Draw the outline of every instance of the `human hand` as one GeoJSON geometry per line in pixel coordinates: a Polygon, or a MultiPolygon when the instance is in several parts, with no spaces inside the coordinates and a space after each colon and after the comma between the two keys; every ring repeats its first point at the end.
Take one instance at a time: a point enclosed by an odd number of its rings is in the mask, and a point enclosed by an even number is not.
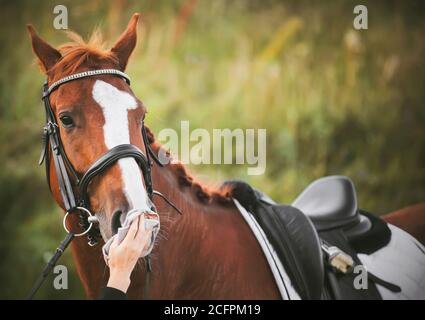
{"type": "Polygon", "coordinates": [[[125,238],[119,245],[118,241],[118,237],[115,238],[110,247],[109,252],[109,258],[108,262],[110,270],[110,277],[107,286],[118,289],[124,292],[126,292],[130,284],[130,275],[142,252],[147,249],[152,230],[146,231],[145,228],[145,220],[143,216],[139,216],[131,225],[125,238]]]}

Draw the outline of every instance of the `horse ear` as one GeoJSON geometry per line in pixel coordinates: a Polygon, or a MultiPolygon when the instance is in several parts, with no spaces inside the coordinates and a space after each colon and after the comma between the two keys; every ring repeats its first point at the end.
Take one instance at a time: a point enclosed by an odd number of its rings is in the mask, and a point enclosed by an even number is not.
{"type": "Polygon", "coordinates": [[[61,56],[60,52],[51,46],[41,38],[37,34],[33,26],[29,24],[27,27],[31,40],[33,50],[38,59],[38,60],[43,72],[46,73],[52,67],[60,60],[62,56],[61,56]]]}
{"type": "Polygon", "coordinates": [[[128,60],[136,45],[137,39],[137,25],[139,18],[139,14],[135,13],[132,17],[125,31],[121,35],[111,50],[117,57],[118,59],[121,70],[124,71],[127,65],[128,60]]]}

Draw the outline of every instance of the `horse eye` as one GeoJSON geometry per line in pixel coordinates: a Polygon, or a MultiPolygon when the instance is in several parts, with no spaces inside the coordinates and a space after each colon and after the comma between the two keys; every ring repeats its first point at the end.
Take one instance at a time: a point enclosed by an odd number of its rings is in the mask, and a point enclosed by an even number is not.
{"type": "Polygon", "coordinates": [[[63,127],[68,128],[72,127],[74,126],[74,122],[72,118],[68,115],[63,115],[59,117],[61,118],[60,119],[62,123],[63,127]]]}

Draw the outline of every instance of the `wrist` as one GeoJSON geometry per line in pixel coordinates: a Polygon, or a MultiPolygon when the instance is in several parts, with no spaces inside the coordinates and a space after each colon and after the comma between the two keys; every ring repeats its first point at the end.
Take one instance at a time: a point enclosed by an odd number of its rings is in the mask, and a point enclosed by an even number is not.
{"type": "Polygon", "coordinates": [[[130,275],[128,272],[122,271],[114,271],[110,273],[110,276],[107,285],[109,287],[117,289],[125,293],[126,293],[130,284],[130,275]]]}

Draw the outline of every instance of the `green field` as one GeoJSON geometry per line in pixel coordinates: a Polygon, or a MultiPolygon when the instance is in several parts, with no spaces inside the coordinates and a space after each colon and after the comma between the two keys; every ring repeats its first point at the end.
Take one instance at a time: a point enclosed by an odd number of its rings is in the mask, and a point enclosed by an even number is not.
{"type": "MultiPolygon", "coordinates": [[[[247,165],[216,165],[190,166],[191,171],[201,180],[216,186],[225,179],[238,177],[248,181],[281,202],[290,203],[311,181],[324,175],[341,174],[349,176],[356,184],[360,207],[377,214],[382,214],[425,200],[425,9],[422,1],[362,1],[369,9],[369,30],[353,30],[353,8],[359,1],[256,1],[192,0],[152,1],[64,1],[60,2],[69,8],[69,28],[87,37],[97,26],[102,30],[106,41],[112,45],[134,12],[141,12],[143,22],[139,28],[139,43],[127,70],[133,81],[132,89],[149,109],[147,124],[156,134],[163,128],[180,129],[180,120],[189,120],[191,128],[204,128],[211,132],[213,128],[267,128],[267,169],[263,176],[247,176],[247,165]]],[[[34,61],[25,25],[31,22],[41,35],[53,45],[57,46],[67,41],[65,33],[52,28],[54,1],[27,1],[0,1],[0,58],[0,205],[2,212],[0,223],[0,298],[23,298],[42,267],[44,260],[56,247],[63,234],[60,211],[51,198],[45,181],[44,168],[37,167],[44,113],[40,99],[43,79],[34,61]]],[[[37,297],[65,299],[84,297],[68,252],[63,261],[70,269],[70,288],[66,291],[55,291],[49,281],[37,297]]]]}

